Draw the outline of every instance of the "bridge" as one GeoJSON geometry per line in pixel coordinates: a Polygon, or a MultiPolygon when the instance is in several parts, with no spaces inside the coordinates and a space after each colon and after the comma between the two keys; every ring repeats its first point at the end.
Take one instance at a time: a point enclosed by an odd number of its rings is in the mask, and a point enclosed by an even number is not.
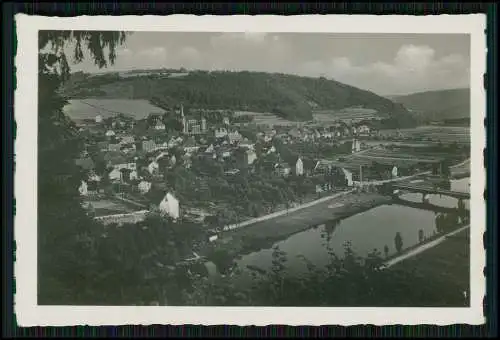
{"type": "Polygon", "coordinates": [[[465,192],[461,192],[437,188],[430,186],[423,186],[407,184],[392,184],[392,188],[402,190],[414,192],[423,194],[423,200],[427,194],[436,194],[443,195],[459,199],[460,200],[466,199],[470,199],[470,193],[465,192]]]}

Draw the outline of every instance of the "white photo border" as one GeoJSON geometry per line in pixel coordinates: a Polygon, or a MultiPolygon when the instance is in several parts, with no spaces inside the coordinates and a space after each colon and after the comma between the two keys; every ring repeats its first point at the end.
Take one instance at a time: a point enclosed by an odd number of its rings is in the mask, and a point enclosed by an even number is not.
{"type": "Polygon", "coordinates": [[[54,17],[33,16],[19,14],[15,16],[17,36],[17,53],[15,60],[17,83],[14,100],[14,115],[17,125],[17,136],[14,149],[16,162],[14,183],[17,212],[14,219],[14,232],[16,244],[16,261],[14,267],[16,290],[14,308],[19,326],[127,325],[182,324],[260,326],[276,324],[317,326],[322,325],[407,325],[430,324],[436,325],[465,324],[475,325],[484,324],[483,301],[486,291],[486,282],[483,272],[486,262],[486,255],[483,243],[483,234],[486,229],[486,206],[483,196],[486,180],[483,158],[483,150],[486,146],[486,136],[484,122],[486,115],[486,99],[482,76],[486,71],[486,16],[481,14],[421,16],[389,15],[385,16],[367,15],[343,15],[251,16],[245,15],[223,16],[206,15],[134,16],[100,16],[54,17]],[[202,32],[276,32],[373,33],[451,33],[470,34],[471,142],[471,183],[470,308],[385,308],[365,307],[361,308],[271,307],[190,307],[152,306],[148,307],[120,306],[37,306],[37,148],[38,30],[96,30],[202,32]]]}

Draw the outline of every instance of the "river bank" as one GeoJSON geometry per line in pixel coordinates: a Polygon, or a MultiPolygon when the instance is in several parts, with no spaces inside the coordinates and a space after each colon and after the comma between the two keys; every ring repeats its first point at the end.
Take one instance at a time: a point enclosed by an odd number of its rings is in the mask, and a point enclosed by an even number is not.
{"type": "Polygon", "coordinates": [[[337,221],[381,205],[389,203],[393,200],[391,197],[373,193],[347,193],[305,208],[298,210],[242,228],[221,233],[218,240],[209,245],[204,249],[200,251],[200,255],[205,256],[209,259],[214,252],[222,252],[231,258],[235,258],[262,249],[271,247],[275,243],[297,233],[316,226],[337,221]]]}

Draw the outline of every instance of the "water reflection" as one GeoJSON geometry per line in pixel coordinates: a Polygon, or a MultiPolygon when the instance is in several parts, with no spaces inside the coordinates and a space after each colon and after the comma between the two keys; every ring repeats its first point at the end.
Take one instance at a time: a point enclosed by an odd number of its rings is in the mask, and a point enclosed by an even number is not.
{"type": "MultiPolygon", "coordinates": [[[[399,245],[404,250],[417,244],[422,240],[437,234],[435,214],[431,211],[424,210],[398,205],[383,205],[342,220],[331,221],[320,226],[294,235],[283,241],[276,244],[287,253],[289,259],[288,264],[288,269],[293,272],[301,272],[307,268],[297,256],[303,257],[318,266],[323,266],[327,264],[329,259],[329,250],[338,256],[343,256],[346,242],[350,242],[354,251],[363,258],[375,251],[386,257],[395,254],[399,245]],[[400,241],[394,240],[399,232],[400,241]]],[[[265,249],[242,257],[238,262],[240,267],[253,266],[268,269],[271,262],[272,249],[265,249]]]]}
{"type": "MultiPolygon", "coordinates": [[[[344,255],[346,243],[351,243],[353,250],[362,257],[366,257],[370,254],[377,253],[384,257],[390,257],[398,252],[398,247],[402,251],[415,246],[429,238],[437,235],[439,231],[445,231],[449,228],[455,227],[457,222],[461,222],[456,214],[440,213],[396,204],[380,206],[344,219],[327,222],[291,236],[287,239],[276,244],[288,255],[287,269],[289,273],[298,273],[306,271],[307,267],[301,257],[319,267],[327,265],[330,257],[329,252],[340,257],[344,255]]],[[[257,267],[266,270],[270,268],[272,260],[272,249],[265,249],[244,256],[237,261],[240,268],[257,267]]],[[[439,206],[453,208],[458,208],[458,200],[450,197],[437,195],[429,195],[429,203],[439,206]]],[[[456,191],[464,191],[469,189],[469,178],[458,180],[452,180],[449,184],[450,189],[456,191]]],[[[412,201],[422,202],[422,194],[410,194],[402,196],[412,201]]],[[[470,209],[468,200],[463,201],[465,208],[470,209]]]]}
{"type": "MultiPolygon", "coordinates": [[[[439,207],[452,208],[457,208],[459,203],[459,199],[443,195],[435,194],[431,194],[427,196],[429,204],[431,204],[439,207]]],[[[470,192],[470,178],[464,178],[457,180],[452,180],[447,182],[440,183],[439,187],[445,189],[453,191],[464,192],[470,192]]],[[[407,193],[400,196],[401,199],[411,202],[418,203],[422,203],[422,194],[418,193],[407,193]]],[[[465,205],[465,208],[469,210],[470,208],[470,201],[466,199],[462,201],[465,205]]]]}

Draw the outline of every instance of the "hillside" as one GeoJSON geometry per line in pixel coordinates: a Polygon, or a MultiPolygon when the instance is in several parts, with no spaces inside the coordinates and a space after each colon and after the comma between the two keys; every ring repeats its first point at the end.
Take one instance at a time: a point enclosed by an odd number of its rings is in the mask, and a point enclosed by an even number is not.
{"type": "Polygon", "coordinates": [[[68,98],[83,98],[87,97],[148,99],[160,107],[168,107],[182,103],[188,107],[244,110],[260,112],[271,112],[291,120],[311,120],[313,110],[339,110],[354,107],[376,110],[376,115],[384,120],[384,124],[392,126],[411,126],[415,123],[409,112],[401,105],[372,93],[331,80],[295,76],[291,75],[254,72],[217,72],[195,71],[181,77],[171,77],[159,74],[133,77],[121,77],[118,73],[88,77],[69,81],[63,91],[68,98]]]}
{"type": "Polygon", "coordinates": [[[432,121],[457,120],[470,117],[470,98],[469,89],[451,89],[453,90],[430,91],[401,96],[393,96],[389,98],[395,102],[401,103],[415,115],[419,120],[432,121]]]}

